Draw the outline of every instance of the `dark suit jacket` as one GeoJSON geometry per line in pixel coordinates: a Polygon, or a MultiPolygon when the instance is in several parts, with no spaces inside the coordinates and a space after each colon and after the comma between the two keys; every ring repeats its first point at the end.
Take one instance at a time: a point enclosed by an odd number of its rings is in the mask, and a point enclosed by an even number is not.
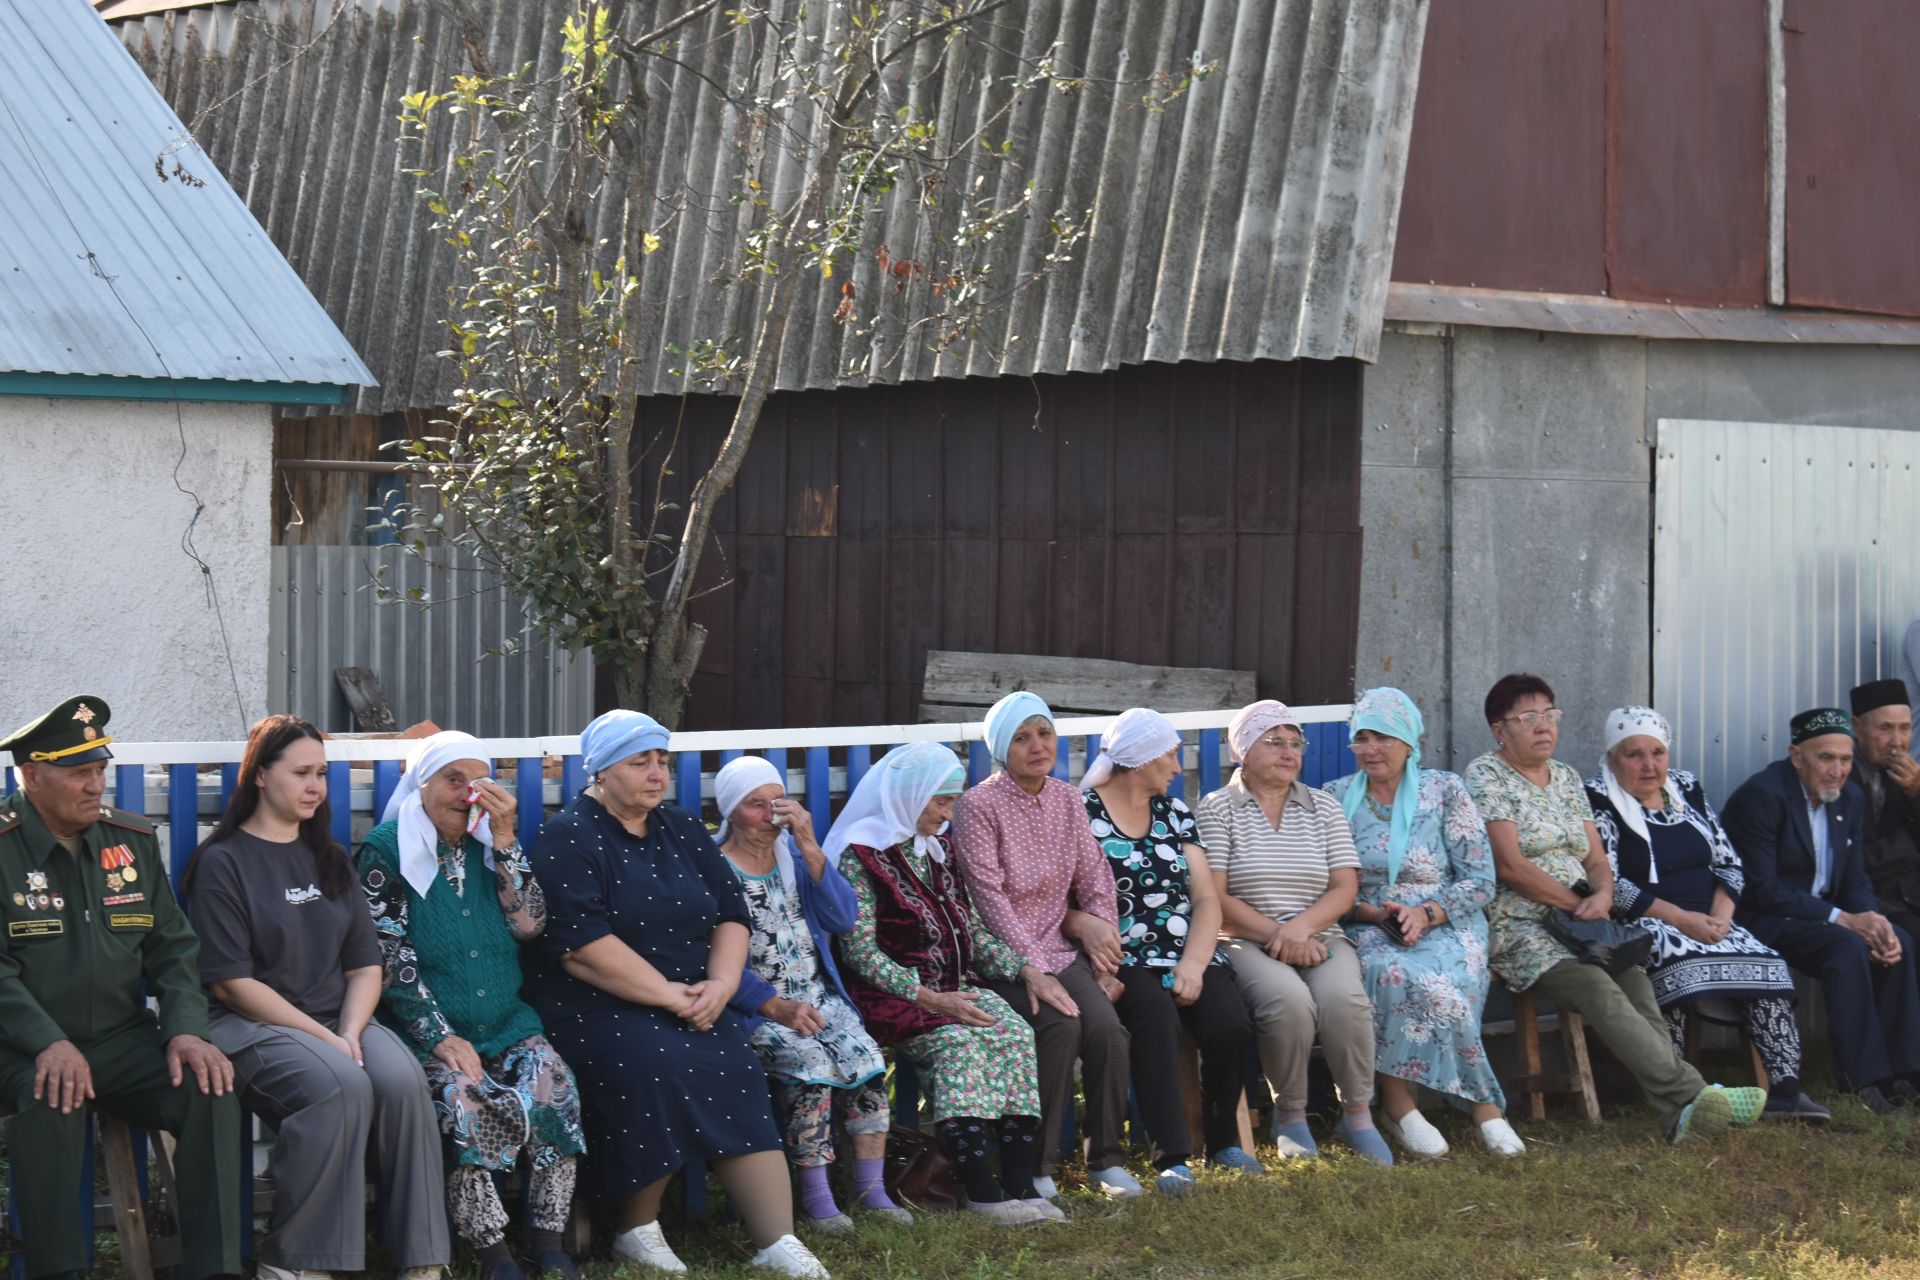
{"type": "Polygon", "coordinates": [[[1865,796],[1859,785],[1849,780],[1836,803],[1826,806],[1831,858],[1831,882],[1822,898],[1811,893],[1815,871],[1814,848],[1804,789],[1790,761],[1774,761],[1741,785],[1728,800],[1720,816],[1746,871],[1746,883],[1735,918],[1749,928],[1770,918],[1791,918],[1825,922],[1834,906],[1852,914],[1876,909],[1876,897],[1865,868],[1863,852],[1865,796]]]}
{"type": "Polygon", "coordinates": [[[1863,843],[1867,872],[1883,902],[1896,910],[1911,912],[1920,909],[1920,795],[1908,796],[1881,773],[1882,800],[1879,812],[1874,814],[1861,762],[1857,757],[1852,780],[1868,796],[1863,843]]]}

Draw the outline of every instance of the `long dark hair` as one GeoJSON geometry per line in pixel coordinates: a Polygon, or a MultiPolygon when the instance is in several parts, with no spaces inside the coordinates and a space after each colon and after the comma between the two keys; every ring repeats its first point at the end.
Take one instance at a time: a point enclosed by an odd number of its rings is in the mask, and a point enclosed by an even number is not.
{"type": "MultiPolygon", "coordinates": [[[[225,811],[209,835],[194,850],[182,879],[182,893],[190,893],[200,852],[232,836],[257,810],[260,799],[259,774],[279,760],[290,744],[303,738],[325,743],[325,736],[314,725],[294,715],[270,715],[252,727],[239,769],[239,778],[225,811]]],[[[331,837],[330,800],[323,798],[313,815],[300,823],[299,837],[312,853],[315,881],[326,898],[336,901],[354,885],[354,872],[346,854],[331,837]]]]}

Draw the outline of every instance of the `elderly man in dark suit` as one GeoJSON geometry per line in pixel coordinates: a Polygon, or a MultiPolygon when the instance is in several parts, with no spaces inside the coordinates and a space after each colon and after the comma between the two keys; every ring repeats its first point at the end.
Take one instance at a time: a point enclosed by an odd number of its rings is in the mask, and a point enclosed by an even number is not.
{"type": "Polygon", "coordinates": [[[1896,678],[1868,682],[1850,691],[1857,744],[1852,777],[1866,795],[1865,829],[1862,835],[1866,869],[1880,900],[1880,907],[1896,925],[1912,933],[1920,930],[1920,765],[1910,753],[1913,724],[1905,682],[1896,678]]]}
{"type": "Polygon", "coordinates": [[[1735,919],[1800,970],[1821,980],[1828,1005],[1828,1029],[1842,1083],[1875,1113],[1890,1114],[1895,1103],[1920,1100],[1907,1076],[1920,1068],[1920,986],[1916,985],[1912,938],[1880,913],[1863,856],[1865,797],[1849,778],[1854,752],[1852,717],[1838,708],[1817,708],[1793,717],[1789,758],[1772,763],[1741,785],[1727,802],[1721,818],[1746,870],[1746,885],[1735,919]]]}

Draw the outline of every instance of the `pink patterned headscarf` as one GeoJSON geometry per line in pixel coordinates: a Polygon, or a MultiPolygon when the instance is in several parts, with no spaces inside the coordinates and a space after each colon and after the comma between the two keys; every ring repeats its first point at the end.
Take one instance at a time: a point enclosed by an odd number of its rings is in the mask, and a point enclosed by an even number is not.
{"type": "Polygon", "coordinates": [[[1248,748],[1271,728],[1283,725],[1301,729],[1300,721],[1286,705],[1276,700],[1268,699],[1250,704],[1237,713],[1228,726],[1227,733],[1232,760],[1236,764],[1243,762],[1248,748]]]}

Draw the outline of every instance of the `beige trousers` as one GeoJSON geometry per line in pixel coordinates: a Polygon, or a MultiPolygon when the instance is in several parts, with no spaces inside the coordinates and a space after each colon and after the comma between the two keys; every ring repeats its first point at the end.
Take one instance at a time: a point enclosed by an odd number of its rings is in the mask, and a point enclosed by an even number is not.
{"type": "Polygon", "coordinates": [[[1320,936],[1330,954],[1320,965],[1299,969],[1268,956],[1256,942],[1232,939],[1225,944],[1240,989],[1254,1020],[1261,1062],[1281,1115],[1306,1108],[1308,1065],[1316,1032],[1343,1107],[1356,1108],[1371,1105],[1375,1072],[1375,1046],[1372,1007],[1365,989],[1356,950],[1343,936],[1331,931],[1320,936]]]}

